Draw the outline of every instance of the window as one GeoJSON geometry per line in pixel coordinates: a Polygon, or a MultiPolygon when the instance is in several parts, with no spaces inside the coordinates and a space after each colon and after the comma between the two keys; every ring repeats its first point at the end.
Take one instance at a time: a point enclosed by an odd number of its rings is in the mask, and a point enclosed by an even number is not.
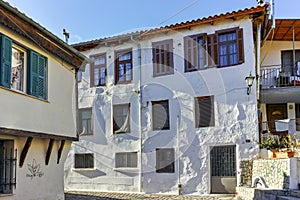
{"type": "Polygon", "coordinates": [[[14,142],[10,140],[0,140],[0,181],[1,179],[0,186],[0,193],[11,194],[13,189],[13,186],[16,187],[16,153],[14,150],[14,142]]]}
{"type": "Polygon", "coordinates": [[[216,34],[209,35],[207,43],[208,47],[208,52],[211,57],[211,59],[209,59],[209,65],[213,65],[212,60],[216,66],[223,67],[235,65],[240,64],[244,62],[243,37],[243,29],[233,28],[233,29],[229,29],[216,32],[216,34]]]}
{"type": "Polygon", "coordinates": [[[4,35],[0,35],[1,43],[1,54],[0,77],[0,85],[6,88],[23,92],[24,92],[26,88],[26,93],[35,97],[46,100],[47,98],[47,59],[43,56],[33,51],[24,48],[14,43],[14,41],[4,35]],[[28,54],[29,58],[26,67],[25,62],[25,58],[28,54]]]}
{"type": "Polygon", "coordinates": [[[296,119],[296,130],[299,131],[300,131],[300,104],[296,104],[295,108],[296,110],[295,109],[296,115],[295,113],[296,119]]]}
{"type": "Polygon", "coordinates": [[[188,36],[184,38],[184,45],[185,65],[185,72],[198,70],[199,69],[204,69],[207,65],[207,55],[206,51],[207,47],[206,40],[206,35],[194,35],[192,36],[188,36]]]}
{"type": "Polygon", "coordinates": [[[165,100],[161,101],[152,101],[152,116],[153,126],[153,130],[165,130],[170,129],[169,118],[169,105],[168,100],[165,100]]]}
{"type": "Polygon", "coordinates": [[[195,121],[196,128],[214,126],[215,121],[214,118],[214,100],[213,96],[207,96],[203,97],[196,97],[195,100],[195,117],[196,123],[195,121]]]}
{"type": "Polygon", "coordinates": [[[24,74],[25,76],[24,67],[24,62],[25,50],[15,45],[13,45],[12,50],[12,56],[11,75],[11,88],[17,90],[24,92],[24,79],[25,81],[24,74]]]}
{"type": "Polygon", "coordinates": [[[174,74],[173,57],[173,40],[171,39],[169,40],[167,40],[158,42],[154,42],[152,43],[153,59],[153,76],[158,76],[163,75],[174,74]]]}
{"type": "Polygon", "coordinates": [[[91,153],[86,153],[84,154],[75,154],[75,169],[82,168],[94,168],[94,155],[91,153]]]}
{"type": "Polygon", "coordinates": [[[130,131],[130,104],[122,104],[120,105],[114,105],[113,108],[113,132],[114,134],[123,133],[129,133],[130,131]]]}
{"type": "Polygon", "coordinates": [[[80,134],[87,135],[91,135],[93,134],[92,125],[92,109],[90,108],[86,109],[79,109],[79,130],[80,134]]]}
{"type": "Polygon", "coordinates": [[[115,75],[115,84],[122,83],[126,83],[131,82],[132,78],[132,52],[131,50],[128,50],[124,51],[116,52],[116,56],[115,75]]]}
{"type": "Polygon", "coordinates": [[[115,158],[115,167],[118,168],[125,167],[132,168],[136,168],[137,166],[137,152],[124,152],[120,153],[116,153],[115,158]]]}
{"type": "Polygon", "coordinates": [[[90,79],[91,77],[90,84],[91,82],[91,87],[104,86],[106,83],[106,55],[104,54],[102,55],[93,56],[91,57],[95,60],[94,61],[91,65],[91,72],[90,79]]]}
{"type": "Polygon", "coordinates": [[[173,173],[175,172],[174,159],[175,161],[174,149],[172,148],[157,148],[156,151],[156,172],[159,173],[173,173]]]}
{"type": "Polygon", "coordinates": [[[285,72],[289,72],[291,76],[298,75],[299,77],[300,73],[300,66],[296,65],[297,61],[300,61],[300,50],[295,50],[295,64],[294,61],[293,54],[293,50],[286,50],[288,51],[283,51],[281,52],[282,66],[282,71],[285,72]]]}

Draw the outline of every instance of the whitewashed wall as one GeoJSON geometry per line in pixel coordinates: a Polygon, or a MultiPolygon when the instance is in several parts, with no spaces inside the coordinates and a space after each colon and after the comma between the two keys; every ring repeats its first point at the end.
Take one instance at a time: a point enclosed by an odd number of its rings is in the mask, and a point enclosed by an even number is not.
{"type": "Polygon", "coordinates": [[[237,145],[237,160],[248,159],[256,155],[258,150],[256,143],[258,139],[255,82],[252,87],[253,91],[248,97],[246,90],[245,76],[255,72],[255,61],[252,24],[248,17],[240,20],[223,20],[222,23],[217,22],[212,25],[203,25],[182,31],[159,35],[140,42],[142,58],[142,71],[141,76],[142,92],[142,138],[140,138],[139,127],[139,113],[138,96],[135,91],[138,87],[139,73],[137,54],[137,44],[133,42],[111,47],[103,47],[84,52],[88,56],[100,53],[107,53],[108,73],[108,87],[90,88],[89,83],[89,65],[83,74],[83,79],[79,85],[79,108],[93,107],[94,117],[94,136],[81,136],[79,142],[73,143],[65,167],[65,186],[67,190],[75,190],[130,191],[152,193],[177,193],[177,186],[179,179],[183,186],[183,192],[187,194],[198,193],[210,193],[210,170],[209,155],[210,147],[216,145],[237,145]],[[213,68],[192,72],[184,73],[184,60],[183,37],[200,33],[212,34],[217,30],[225,29],[234,27],[244,28],[244,48],[245,62],[240,65],[223,68],[213,68]],[[173,38],[174,66],[174,74],[157,77],[153,77],[152,54],[152,42],[165,40],[173,38]],[[132,48],[133,54],[133,64],[134,68],[132,84],[113,85],[114,71],[114,50],[132,48]],[[215,126],[206,128],[194,128],[194,97],[214,95],[215,126]],[[112,105],[121,103],[131,103],[131,133],[112,135],[112,105]],[[152,131],[152,116],[151,101],[169,99],[170,123],[170,130],[152,131]],[[161,147],[167,148],[171,147],[175,149],[175,173],[168,174],[156,173],[155,149],[161,147]],[[130,172],[114,170],[114,158],[115,152],[141,151],[141,139],[142,141],[142,160],[139,153],[138,169],[130,172]],[[82,171],[73,169],[74,164],[73,155],[80,152],[94,152],[96,169],[92,171],[82,171]],[[179,129],[177,129],[177,117],[179,121],[179,129]],[[140,178],[139,169],[143,170],[140,178]],[[250,140],[249,144],[245,140],[250,140]]]}

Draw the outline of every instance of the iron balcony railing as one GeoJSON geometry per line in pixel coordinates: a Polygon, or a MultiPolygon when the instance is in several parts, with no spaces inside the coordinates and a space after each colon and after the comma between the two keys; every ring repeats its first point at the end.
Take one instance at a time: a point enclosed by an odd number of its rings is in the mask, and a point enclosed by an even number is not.
{"type": "Polygon", "coordinates": [[[283,67],[278,65],[276,66],[261,67],[261,88],[263,89],[274,88],[283,87],[300,86],[300,67],[296,67],[298,68],[292,71],[292,67],[288,66],[283,67]]]}

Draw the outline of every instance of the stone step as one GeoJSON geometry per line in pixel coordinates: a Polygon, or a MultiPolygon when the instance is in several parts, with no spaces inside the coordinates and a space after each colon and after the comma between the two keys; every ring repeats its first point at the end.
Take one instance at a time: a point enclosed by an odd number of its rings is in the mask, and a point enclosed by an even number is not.
{"type": "Polygon", "coordinates": [[[300,190],[291,190],[290,192],[290,196],[295,197],[296,197],[300,198],[300,190]]]}
{"type": "Polygon", "coordinates": [[[295,197],[291,196],[277,196],[276,200],[300,200],[300,198],[295,197]]]}

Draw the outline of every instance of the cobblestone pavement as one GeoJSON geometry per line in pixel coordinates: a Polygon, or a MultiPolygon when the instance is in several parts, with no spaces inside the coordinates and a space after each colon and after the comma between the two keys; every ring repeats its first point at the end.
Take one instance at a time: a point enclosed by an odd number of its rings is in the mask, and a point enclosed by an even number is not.
{"type": "Polygon", "coordinates": [[[156,199],[161,200],[230,200],[234,199],[234,195],[180,195],[173,195],[155,194],[151,194],[129,193],[124,193],[102,192],[91,192],[73,191],[69,191],[65,193],[65,200],[152,200],[156,199]]]}

